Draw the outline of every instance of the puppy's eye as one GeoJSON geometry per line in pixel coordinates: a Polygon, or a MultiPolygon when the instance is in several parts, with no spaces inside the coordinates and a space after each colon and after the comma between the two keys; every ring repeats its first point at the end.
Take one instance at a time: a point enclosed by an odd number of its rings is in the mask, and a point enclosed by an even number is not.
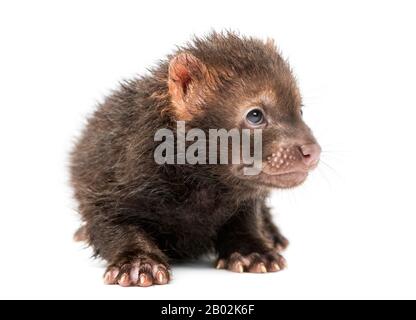
{"type": "Polygon", "coordinates": [[[254,125],[260,125],[264,123],[265,119],[262,110],[256,108],[248,112],[246,116],[246,120],[249,124],[254,125]]]}

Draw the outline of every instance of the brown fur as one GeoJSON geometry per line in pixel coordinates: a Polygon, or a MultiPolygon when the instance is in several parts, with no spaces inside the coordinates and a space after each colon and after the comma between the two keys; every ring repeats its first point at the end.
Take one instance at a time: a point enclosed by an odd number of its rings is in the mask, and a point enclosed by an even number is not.
{"type": "Polygon", "coordinates": [[[287,247],[287,241],[278,231],[264,202],[273,183],[260,178],[244,178],[235,173],[236,168],[230,165],[157,165],[153,158],[153,151],[157,145],[152,138],[158,128],[175,128],[175,120],[187,120],[187,128],[197,127],[203,129],[241,127],[241,113],[245,106],[267,104],[275,123],[263,133],[264,159],[282,141],[316,142],[299,115],[301,100],[296,83],[286,62],[281,58],[272,42],[264,43],[257,39],[241,37],[231,33],[214,33],[205,38],[197,38],[190,44],[181,48],[151,71],[150,75],[125,82],[100,105],[89,121],[71,156],[71,175],[75,196],[79,203],[79,211],[85,224],[80,234],[94,249],[96,254],[108,261],[107,283],[149,285],[153,283],[166,283],[169,279],[168,262],[177,259],[193,259],[207,253],[217,253],[220,259],[219,267],[226,267],[232,270],[257,272],[276,271],[284,267],[284,261],[273,247],[287,247]]]}

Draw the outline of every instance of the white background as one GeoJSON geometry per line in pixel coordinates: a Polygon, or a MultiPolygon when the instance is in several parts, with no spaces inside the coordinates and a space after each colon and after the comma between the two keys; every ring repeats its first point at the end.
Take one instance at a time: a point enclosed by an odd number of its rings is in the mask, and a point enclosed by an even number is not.
{"type": "Polygon", "coordinates": [[[255,299],[322,298],[416,298],[416,240],[415,175],[416,149],[415,142],[416,8],[413,1],[195,1],[73,1],[2,1],[0,6],[0,247],[1,298],[129,298],[133,299],[172,298],[255,299]],[[322,164],[303,187],[292,191],[276,191],[271,200],[281,227],[292,243],[286,254],[290,268],[282,273],[265,275],[237,274],[213,269],[210,264],[202,263],[173,266],[174,280],[170,285],[147,288],[124,288],[102,285],[103,263],[90,259],[91,251],[72,241],[72,236],[79,223],[68,182],[68,152],[87,115],[120,80],[142,73],[193,34],[202,35],[212,29],[225,29],[239,30],[242,34],[274,38],[285,56],[290,59],[304,96],[306,120],[314,130],[324,149],[322,164]]]}

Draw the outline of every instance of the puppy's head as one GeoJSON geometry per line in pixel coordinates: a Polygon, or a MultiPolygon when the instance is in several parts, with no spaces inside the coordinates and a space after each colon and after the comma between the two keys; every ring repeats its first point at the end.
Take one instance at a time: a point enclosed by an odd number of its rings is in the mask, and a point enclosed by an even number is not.
{"type": "MultiPolygon", "coordinates": [[[[311,131],[302,118],[302,101],[296,82],[288,65],[281,57],[272,41],[263,42],[256,39],[239,37],[233,34],[213,34],[205,39],[197,39],[189,46],[170,58],[168,83],[172,106],[172,114],[175,119],[186,121],[188,128],[199,128],[208,133],[209,129],[237,129],[241,132],[246,128],[253,134],[256,129],[262,131],[261,146],[261,167],[257,175],[246,175],[245,170],[249,164],[243,161],[222,166],[216,170],[232,180],[273,187],[286,188],[293,187],[300,184],[307,178],[308,172],[318,165],[321,149],[311,131]]],[[[253,144],[250,150],[253,154],[253,144]]]]}

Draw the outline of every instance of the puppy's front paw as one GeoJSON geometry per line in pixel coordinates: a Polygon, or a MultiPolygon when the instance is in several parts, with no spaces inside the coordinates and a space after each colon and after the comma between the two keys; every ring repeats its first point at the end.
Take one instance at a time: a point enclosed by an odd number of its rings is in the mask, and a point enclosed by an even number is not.
{"type": "Polygon", "coordinates": [[[273,252],[262,254],[256,253],[252,253],[248,255],[242,255],[236,252],[225,258],[220,258],[217,262],[217,269],[226,269],[235,272],[240,273],[247,272],[254,273],[258,273],[277,272],[286,268],[286,261],[279,253],[273,252]]]}
{"type": "Polygon", "coordinates": [[[124,287],[129,286],[136,286],[147,287],[156,284],[160,285],[167,284],[170,279],[169,267],[162,263],[160,263],[148,258],[141,258],[131,262],[112,265],[108,267],[104,276],[104,282],[107,284],[117,284],[124,287]]]}

